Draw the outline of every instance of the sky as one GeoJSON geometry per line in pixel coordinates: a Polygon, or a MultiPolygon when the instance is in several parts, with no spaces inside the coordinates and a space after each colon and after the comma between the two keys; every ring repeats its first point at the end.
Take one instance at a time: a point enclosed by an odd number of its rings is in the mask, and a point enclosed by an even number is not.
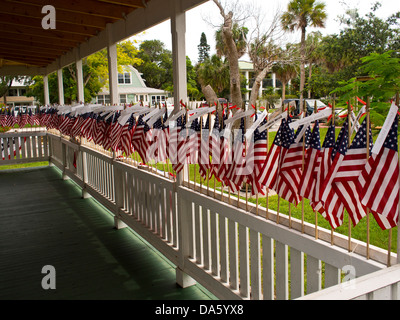
{"type": "MultiPolygon", "coordinates": [[[[215,25],[219,25],[223,22],[217,7],[211,0],[185,13],[186,15],[186,54],[191,60],[194,65],[198,59],[198,46],[200,42],[201,33],[205,32],[208,43],[211,47],[210,54],[215,53],[215,43],[214,39],[216,28],[210,25],[207,21],[211,21],[215,25]]],[[[367,14],[376,0],[343,0],[339,1],[333,0],[319,0],[326,4],[327,19],[326,28],[318,29],[323,35],[339,33],[342,27],[338,20],[338,15],[344,15],[346,10],[357,8],[361,16],[367,14]]],[[[145,31],[145,32],[134,36],[133,38],[139,41],[156,39],[160,40],[164,43],[166,48],[172,50],[170,26],[170,21],[165,22],[145,31]]],[[[241,2],[254,4],[266,18],[264,23],[267,27],[274,13],[278,11],[285,11],[290,0],[241,0],[241,2]]],[[[394,13],[400,11],[400,1],[396,0],[378,0],[382,5],[380,9],[375,13],[380,18],[385,19],[394,13]]],[[[301,39],[299,34],[287,35],[287,41],[292,42],[297,42],[301,39]]],[[[315,31],[317,29],[308,28],[307,32],[315,31]]],[[[221,0],[229,2],[231,0],[221,0]]],[[[242,60],[246,60],[245,56],[242,60]]]]}

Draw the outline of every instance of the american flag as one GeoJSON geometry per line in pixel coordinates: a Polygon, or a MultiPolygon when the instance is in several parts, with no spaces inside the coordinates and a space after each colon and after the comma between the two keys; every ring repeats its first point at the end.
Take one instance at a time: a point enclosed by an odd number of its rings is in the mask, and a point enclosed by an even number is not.
{"type": "Polygon", "coordinates": [[[71,134],[70,133],[70,130],[73,124],[74,120],[72,116],[68,113],[68,114],[62,116],[59,125],[59,130],[62,134],[67,135],[71,134]]]}
{"type": "MultiPolygon", "coordinates": [[[[258,176],[260,175],[264,163],[267,157],[268,151],[268,146],[267,141],[266,130],[260,132],[258,127],[254,132],[254,137],[249,143],[247,158],[253,157],[253,164],[254,168],[251,173],[247,178],[248,183],[252,185],[251,193],[253,196],[259,194],[266,195],[265,189],[258,180],[258,176]]],[[[267,117],[260,123],[259,127],[267,123],[267,117]]],[[[257,121],[257,115],[255,119],[257,121]]]]}
{"type": "Polygon", "coordinates": [[[29,117],[28,113],[26,112],[21,112],[19,116],[18,123],[18,124],[20,128],[24,128],[27,123],[28,123],[29,117]]]}
{"type": "Polygon", "coordinates": [[[245,178],[247,170],[246,157],[246,145],[244,135],[244,125],[245,121],[244,118],[241,118],[241,124],[239,130],[237,130],[236,138],[234,139],[231,152],[232,154],[232,162],[228,164],[226,174],[224,178],[225,184],[229,187],[232,192],[237,192],[240,188],[245,178]]]}
{"type": "MultiPolygon", "coordinates": [[[[352,221],[354,226],[366,215],[366,207],[362,205],[357,192],[358,176],[364,168],[367,161],[367,119],[364,120],[351,145],[343,157],[339,155],[336,165],[338,169],[332,182],[335,190],[348,213],[352,221]]],[[[370,128],[368,128],[370,138],[369,142],[370,142],[369,148],[372,149],[372,133],[370,128]]],[[[340,148],[338,153],[341,153],[342,148],[340,148]]]]}
{"type": "Polygon", "coordinates": [[[31,109],[29,109],[28,112],[28,124],[32,125],[30,126],[39,125],[39,121],[38,117],[36,113],[34,115],[31,109]]]}
{"type": "Polygon", "coordinates": [[[187,159],[189,164],[197,164],[199,161],[199,148],[201,144],[200,138],[201,132],[200,120],[197,118],[192,121],[188,135],[187,140],[187,159]]]}
{"type": "MultiPolygon", "coordinates": [[[[217,176],[219,181],[221,181],[225,183],[226,176],[232,163],[232,154],[233,154],[231,150],[231,141],[230,137],[224,137],[222,134],[220,137],[220,158],[218,166],[217,176]]],[[[226,113],[224,109],[223,113],[222,130],[222,131],[226,129],[225,119],[226,121],[230,116],[230,111],[226,111],[226,113]]]]}
{"type": "Polygon", "coordinates": [[[89,141],[90,141],[93,139],[92,134],[92,127],[95,120],[93,111],[92,113],[91,111],[90,113],[84,114],[84,121],[82,122],[81,131],[81,135],[89,141]]]}
{"type": "Polygon", "coordinates": [[[221,149],[220,144],[221,140],[220,135],[220,128],[219,116],[218,112],[216,112],[214,122],[213,128],[212,128],[210,136],[210,148],[209,146],[211,159],[210,172],[210,179],[213,174],[216,179],[220,181],[218,177],[218,170],[220,162],[221,156],[221,149]]]}
{"type": "MultiPolygon", "coordinates": [[[[105,150],[107,150],[111,149],[112,146],[111,141],[111,136],[110,131],[111,133],[112,126],[114,122],[115,113],[105,119],[105,128],[103,138],[102,145],[105,150]]],[[[107,114],[106,117],[108,116],[107,114]]]]}
{"type": "Polygon", "coordinates": [[[6,113],[6,111],[5,110],[1,110],[0,108],[0,126],[1,126],[5,127],[6,125],[5,126],[7,116],[6,113]]]}
{"type": "Polygon", "coordinates": [[[186,113],[177,119],[176,126],[172,131],[170,141],[170,148],[169,150],[170,154],[170,158],[172,162],[172,166],[176,173],[180,173],[184,167],[187,161],[187,141],[186,118],[186,113]],[[174,152],[171,155],[171,151],[174,152]]]}
{"type": "Polygon", "coordinates": [[[81,134],[82,126],[83,124],[86,120],[88,116],[88,114],[83,114],[85,115],[78,116],[75,121],[71,129],[71,136],[76,137],[80,136],[81,134]]]}
{"type": "Polygon", "coordinates": [[[393,228],[398,224],[399,212],[398,208],[399,198],[399,183],[398,179],[399,175],[398,140],[397,136],[399,115],[397,115],[394,121],[382,147],[379,154],[372,154],[360,175],[358,180],[359,184],[359,194],[362,204],[370,209],[382,230],[393,228]]]}
{"type": "Polygon", "coordinates": [[[332,163],[332,153],[335,146],[335,134],[336,128],[334,122],[332,121],[327,132],[320,154],[318,158],[315,170],[316,174],[314,191],[310,202],[311,207],[322,214],[324,213],[323,203],[320,200],[320,191],[322,187],[323,182],[325,179],[332,163]]]}
{"type": "Polygon", "coordinates": [[[319,122],[315,120],[315,122],[312,134],[310,147],[307,151],[305,156],[304,167],[300,181],[299,188],[299,196],[312,200],[314,200],[313,198],[317,175],[317,170],[319,163],[321,148],[319,122]]]}
{"type": "Polygon", "coordinates": [[[259,177],[258,175],[258,180],[263,187],[268,189],[275,190],[276,186],[279,165],[281,152],[282,142],[282,136],[284,128],[287,124],[285,119],[283,119],[275,137],[274,141],[269,152],[260,172],[259,177]]]}
{"type": "Polygon", "coordinates": [[[110,132],[111,148],[113,151],[117,151],[120,143],[121,133],[122,135],[122,126],[118,121],[118,120],[120,116],[120,112],[116,112],[116,113],[114,117],[110,132]]]}
{"type": "Polygon", "coordinates": [[[146,154],[148,147],[147,133],[150,129],[148,125],[143,120],[144,115],[140,115],[136,124],[136,126],[133,134],[132,143],[134,148],[138,153],[144,163],[147,163],[148,161],[146,154]]]}
{"type": "Polygon", "coordinates": [[[120,140],[120,149],[124,152],[126,157],[130,156],[133,152],[134,148],[133,150],[132,140],[135,127],[135,119],[133,115],[134,114],[132,114],[129,119],[124,125],[122,129],[120,140]]]}
{"type": "Polygon", "coordinates": [[[280,167],[278,177],[277,189],[276,190],[279,196],[297,206],[301,199],[299,195],[299,186],[302,173],[303,153],[303,138],[305,149],[308,149],[310,138],[310,131],[309,127],[306,129],[305,136],[301,138],[300,142],[295,142],[297,135],[301,133],[303,126],[299,127],[295,137],[293,131],[288,124],[292,121],[288,118],[287,124],[284,128],[284,136],[282,146],[282,151],[280,167]]]}
{"type": "MultiPolygon", "coordinates": [[[[179,163],[178,150],[183,146],[185,146],[185,140],[180,136],[181,131],[185,129],[186,121],[186,117],[187,116],[183,115],[178,118],[174,124],[170,126],[168,133],[169,133],[168,146],[168,158],[171,160],[172,166],[175,171],[179,169],[179,173],[183,169],[184,163],[182,164],[179,163]]],[[[186,149],[184,154],[186,157],[186,149]]]]}
{"type": "Polygon", "coordinates": [[[336,173],[339,169],[348,148],[348,118],[344,123],[332,152],[333,161],[331,165],[324,181],[321,188],[320,193],[320,200],[322,201],[324,209],[323,217],[328,221],[333,229],[335,229],[343,223],[344,205],[334,187],[333,181],[335,177],[336,173]]]}
{"type": "Polygon", "coordinates": [[[16,120],[12,111],[10,110],[12,109],[8,109],[7,112],[7,114],[5,122],[5,126],[8,127],[14,127],[14,126],[16,122],[16,120]]]}
{"type": "Polygon", "coordinates": [[[102,145],[103,142],[106,129],[106,124],[104,120],[105,117],[97,114],[94,121],[92,128],[92,132],[87,134],[93,137],[93,142],[98,145],[102,145]]]}
{"type": "Polygon", "coordinates": [[[209,129],[210,131],[210,118],[211,120],[210,114],[208,114],[201,133],[201,136],[199,148],[199,170],[200,174],[203,179],[207,179],[209,170],[211,166],[210,165],[210,147],[211,141],[210,134],[209,129]]]}
{"type": "Polygon", "coordinates": [[[154,124],[152,130],[148,132],[148,137],[147,139],[149,147],[148,146],[147,159],[154,159],[158,163],[166,160],[167,156],[167,144],[162,118],[159,118],[154,124]]]}

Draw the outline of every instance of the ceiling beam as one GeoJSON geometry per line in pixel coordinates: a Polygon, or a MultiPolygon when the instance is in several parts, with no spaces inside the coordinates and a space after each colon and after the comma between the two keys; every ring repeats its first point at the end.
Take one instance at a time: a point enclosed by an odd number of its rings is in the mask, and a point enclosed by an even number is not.
{"type": "MultiPolygon", "coordinates": [[[[14,40],[18,39],[22,42],[31,42],[40,44],[44,44],[48,46],[51,46],[53,42],[50,41],[48,37],[35,36],[33,35],[18,34],[18,38],[15,33],[13,33],[2,30],[0,33],[0,38],[5,39],[9,39],[14,40]]],[[[63,40],[59,39],[56,43],[57,43],[57,47],[65,49],[69,49],[74,47],[78,45],[80,43],[77,41],[63,40]]],[[[5,46],[7,46],[7,42],[4,42],[5,46]]]]}
{"type": "MultiPolygon", "coordinates": [[[[117,21],[114,19],[106,18],[92,15],[85,13],[74,13],[72,16],[70,12],[62,10],[56,10],[56,23],[62,22],[63,23],[86,26],[98,28],[105,28],[107,23],[111,23],[117,21]]],[[[44,16],[41,12],[42,7],[38,6],[29,4],[21,4],[13,3],[8,1],[7,5],[0,7],[0,13],[7,15],[17,15],[23,17],[28,17],[40,19],[43,19],[44,16]]]]}
{"type": "Polygon", "coordinates": [[[1,34],[0,37],[0,43],[5,43],[4,48],[20,48],[23,50],[44,50],[54,52],[58,52],[56,53],[62,54],[70,50],[71,46],[62,46],[58,45],[55,47],[50,47],[47,42],[47,44],[45,43],[41,43],[30,41],[23,41],[20,39],[9,39],[3,38],[1,34]]]}
{"type": "MultiPolygon", "coordinates": [[[[51,4],[55,7],[56,11],[61,10],[70,11],[68,12],[84,13],[92,15],[115,19],[121,19],[133,9],[126,6],[113,4],[104,2],[100,2],[96,0],[71,0],[67,1],[63,0],[53,0],[51,4]]],[[[29,4],[36,5],[42,7],[49,4],[49,0],[7,0],[15,3],[24,4],[29,4]]]]}
{"type": "Polygon", "coordinates": [[[25,35],[37,37],[48,38],[49,45],[57,45],[57,41],[72,41],[76,43],[81,43],[87,41],[88,37],[81,35],[73,34],[69,34],[65,32],[54,30],[48,30],[32,28],[26,28],[22,26],[10,25],[0,24],[0,36],[4,32],[12,33],[18,35],[25,35]],[[54,40],[53,44],[51,41],[54,40]]]}
{"type": "Polygon", "coordinates": [[[103,2],[115,4],[122,5],[135,8],[144,8],[145,6],[142,0],[99,0],[97,1],[103,2]]]}
{"type": "MultiPolygon", "coordinates": [[[[42,20],[37,18],[24,17],[13,15],[8,14],[3,16],[0,21],[0,24],[14,25],[19,26],[24,26],[30,28],[34,28],[43,30],[41,23],[42,23],[42,20]]],[[[76,34],[87,36],[92,36],[97,34],[102,28],[96,28],[92,27],[69,24],[57,21],[56,24],[56,29],[58,32],[76,34]]]]}
{"type": "Polygon", "coordinates": [[[49,59],[40,59],[32,58],[25,56],[15,56],[11,55],[9,56],[2,56],[3,59],[12,61],[16,62],[25,63],[28,65],[40,66],[43,67],[47,65],[53,61],[49,59]]]}
{"type": "Polygon", "coordinates": [[[45,51],[40,51],[22,50],[15,49],[9,48],[0,48],[0,57],[5,56],[3,55],[19,56],[23,55],[24,56],[28,56],[34,58],[41,58],[54,60],[55,59],[60,55],[53,53],[45,51]]]}

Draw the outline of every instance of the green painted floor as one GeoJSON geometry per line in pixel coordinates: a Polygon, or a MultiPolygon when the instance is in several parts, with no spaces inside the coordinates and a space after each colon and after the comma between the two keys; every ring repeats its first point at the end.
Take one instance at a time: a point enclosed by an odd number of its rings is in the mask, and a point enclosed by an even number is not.
{"type": "Polygon", "coordinates": [[[119,230],[113,229],[113,217],[93,199],[82,199],[80,189],[71,181],[63,181],[59,170],[54,167],[41,167],[41,168],[0,171],[0,300],[70,300],[200,300],[208,300],[216,298],[199,285],[183,289],[175,284],[175,269],[170,263],[128,228],[119,230]],[[55,266],[56,274],[55,281],[57,289],[43,290],[42,279],[47,275],[42,273],[42,268],[47,265],[55,266]]]}

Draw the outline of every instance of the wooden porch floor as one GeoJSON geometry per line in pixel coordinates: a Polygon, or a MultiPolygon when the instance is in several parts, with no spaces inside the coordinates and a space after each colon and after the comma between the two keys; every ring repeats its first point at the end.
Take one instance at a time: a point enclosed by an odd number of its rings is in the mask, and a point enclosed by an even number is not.
{"type": "Polygon", "coordinates": [[[170,263],[128,228],[119,230],[113,229],[113,216],[93,199],[82,199],[80,189],[71,181],[63,181],[59,170],[54,167],[40,167],[42,168],[0,171],[0,300],[47,300],[51,299],[64,300],[70,299],[79,300],[140,300],[208,300],[216,298],[199,285],[183,289],[175,284],[175,269],[170,263]],[[41,271],[44,265],[53,265],[56,271],[56,290],[44,290],[41,285],[44,275],[41,271]]]}

